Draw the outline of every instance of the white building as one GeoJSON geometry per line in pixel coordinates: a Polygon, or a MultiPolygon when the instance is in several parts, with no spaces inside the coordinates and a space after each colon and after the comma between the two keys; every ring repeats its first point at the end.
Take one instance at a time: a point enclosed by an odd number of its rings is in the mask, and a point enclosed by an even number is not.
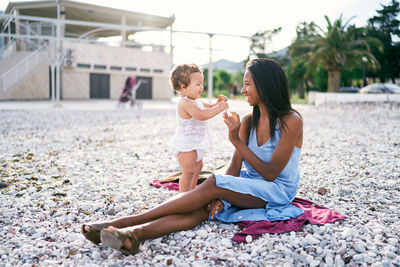
{"type": "Polygon", "coordinates": [[[4,42],[4,46],[0,50],[0,100],[45,99],[119,99],[126,78],[134,75],[141,84],[137,92],[137,99],[170,99],[173,92],[168,81],[168,77],[171,66],[171,44],[141,44],[130,40],[137,32],[146,31],[171,31],[175,17],[163,17],[111,8],[66,0],[48,1],[10,2],[3,14],[0,14],[1,31],[0,36],[4,42]],[[122,41],[118,41],[118,46],[111,46],[107,43],[100,42],[101,38],[120,36],[122,41]],[[143,47],[152,48],[144,51],[143,47]]]}

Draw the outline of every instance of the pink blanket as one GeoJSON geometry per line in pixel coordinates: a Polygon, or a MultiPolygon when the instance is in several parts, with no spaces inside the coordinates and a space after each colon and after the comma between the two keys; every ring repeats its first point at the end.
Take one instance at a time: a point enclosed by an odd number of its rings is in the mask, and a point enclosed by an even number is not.
{"type": "MultiPolygon", "coordinates": [[[[305,213],[294,219],[272,222],[267,220],[263,221],[243,221],[238,223],[238,225],[244,228],[240,233],[236,233],[233,238],[233,241],[240,242],[245,242],[246,235],[251,235],[253,239],[264,233],[281,233],[289,231],[296,231],[300,229],[303,224],[311,223],[312,224],[322,225],[328,223],[332,223],[347,217],[331,209],[320,206],[308,200],[299,198],[295,198],[292,203],[295,206],[304,210],[305,213]]],[[[179,190],[179,186],[177,182],[168,182],[162,183],[158,180],[154,180],[149,183],[156,187],[163,187],[168,189],[177,191],[179,190]]]]}

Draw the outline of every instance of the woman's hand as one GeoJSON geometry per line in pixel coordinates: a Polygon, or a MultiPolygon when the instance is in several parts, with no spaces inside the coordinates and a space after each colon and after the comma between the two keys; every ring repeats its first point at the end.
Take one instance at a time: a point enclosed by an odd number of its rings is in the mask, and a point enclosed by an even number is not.
{"type": "Polygon", "coordinates": [[[213,219],[216,214],[220,212],[220,211],[224,209],[224,204],[219,200],[214,200],[213,202],[209,203],[207,207],[210,214],[211,219],[213,219]]]}
{"type": "Polygon", "coordinates": [[[240,141],[239,135],[239,131],[241,124],[239,115],[235,112],[231,112],[231,116],[225,113],[223,116],[225,124],[227,125],[229,133],[228,134],[229,139],[233,145],[236,142],[240,141]]]}

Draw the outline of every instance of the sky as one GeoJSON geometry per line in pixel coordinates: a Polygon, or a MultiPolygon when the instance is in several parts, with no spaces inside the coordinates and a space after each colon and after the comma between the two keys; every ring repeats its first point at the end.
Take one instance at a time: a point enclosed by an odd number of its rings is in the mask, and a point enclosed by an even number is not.
{"type": "MultiPolygon", "coordinates": [[[[360,27],[365,26],[368,19],[377,14],[376,10],[381,8],[381,4],[388,5],[392,0],[274,0],[247,0],[243,1],[231,0],[205,0],[199,1],[176,0],[76,0],[76,1],[139,12],[170,17],[175,14],[174,30],[216,33],[233,35],[250,36],[261,30],[271,30],[282,26],[282,31],[273,37],[272,41],[268,45],[268,53],[287,47],[294,39],[296,35],[295,29],[298,24],[305,21],[309,22],[313,21],[322,28],[326,27],[325,14],[333,21],[342,15],[345,20],[355,17],[350,21],[360,27]]],[[[174,47],[174,64],[189,63],[205,64],[211,61],[209,52],[210,40],[209,35],[201,34],[191,34],[175,33],[173,37],[174,47]]],[[[247,58],[250,42],[244,38],[214,35],[212,39],[212,61],[223,59],[239,62],[247,58]]],[[[168,46],[170,41],[170,33],[143,34],[135,38],[140,41],[148,43],[162,43],[168,46]]],[[[4,10],[9,1],[0,0],[0,10],[4,10]]]]}

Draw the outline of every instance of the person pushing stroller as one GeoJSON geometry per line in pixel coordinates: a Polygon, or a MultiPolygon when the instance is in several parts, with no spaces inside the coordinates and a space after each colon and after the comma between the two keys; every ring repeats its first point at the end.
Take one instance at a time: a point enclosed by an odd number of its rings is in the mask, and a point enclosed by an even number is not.
{"type": "Polygon", "coordinates": [[[136,85],[136,78],[133,76],[131,76],[126,79],[125,84],[123,88],[123,90],[119,99],[119,104],[130,102],[130,106],[133,107],[136,105],[136,91],[139,86],[140,86],[141,82],[140,80],[136,85]]]}

